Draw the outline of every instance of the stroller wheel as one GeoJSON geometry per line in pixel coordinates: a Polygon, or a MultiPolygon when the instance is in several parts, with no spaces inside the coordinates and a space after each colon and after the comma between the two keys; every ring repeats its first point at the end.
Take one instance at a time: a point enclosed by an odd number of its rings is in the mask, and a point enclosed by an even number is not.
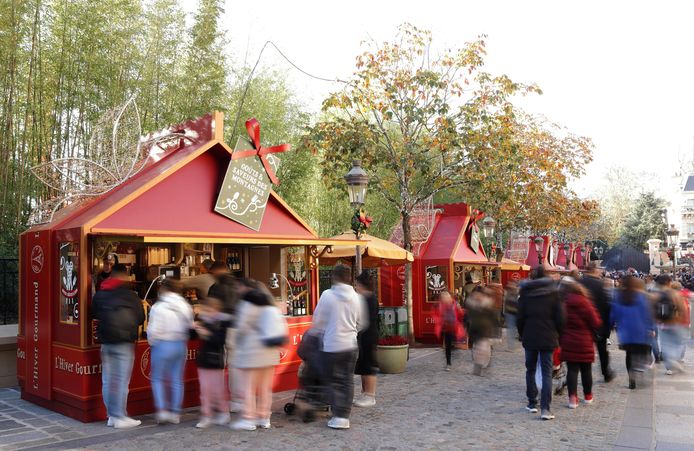
{"type": "Polygon", "coordinates": [[[294,403],[286,403],[284,407],[284,412],[288,415],[293,415],[295,411],[296,407],[294,403]]]}
{"type": "Polygon", "coordinates": [[[315,419],[315,414],[313,410],[308,410],[304,412],[302,417],[302,421],[306,423],[313,422],[315,419]]]}

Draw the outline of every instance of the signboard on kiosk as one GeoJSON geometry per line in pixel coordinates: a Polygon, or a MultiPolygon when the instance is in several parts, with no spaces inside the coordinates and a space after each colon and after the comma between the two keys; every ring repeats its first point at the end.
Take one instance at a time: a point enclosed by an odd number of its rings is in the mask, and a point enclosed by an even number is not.
{"type": "Polygon", "coordinates": [[[243,137],[239,138],[232,154],[232,158],[227,169],[215,207],[216,212],[245,226],[256,231],[260,229],[270,193],[273,184],[280,184],[275,174],[279,167],[280,160],[272,154],[289,150],[289,144],[263,148],[260,142],[260,125],[254,118],[246,122],[246,126],[250,139],[243,137]]]}
{"type": "Polygon", "coordinates": [[[26,250],[22,254],[29,256],[29,260],[24,260],[21,269],[25,275],[22,290],[23,301],[27,307],[24,320],[25,342],[25,358],[24,362],[26,366],[24,390],[28,393],[46,399],[51,399],[51,311],[50,304],[51,296],[50,265],[48,260],[52,254],[50,244],[49,231],[37,231],[24,235],[24,245],[26,250]]]}

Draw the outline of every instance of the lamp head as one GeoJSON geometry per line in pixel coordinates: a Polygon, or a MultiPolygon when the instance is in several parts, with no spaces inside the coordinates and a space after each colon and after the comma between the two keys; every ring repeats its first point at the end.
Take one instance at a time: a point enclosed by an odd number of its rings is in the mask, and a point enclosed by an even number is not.
{"type": "Polygon", "coordinates": [[[345,176],[344,178],[347,185],[350,203],[354,209],[359,208],[364,205],[366,192],[368,186],[369,178],[366,172],[361,168],[361,160],[354,160],[353,165],[349,172],[345,176]]]}
{"type": "Polygon", "coordinates": [[[279,281],[276,273],[272,273],[270,278],[269,281],[269,288],[274,289],[280,288],[279,287],[279,281]]]}
{"type": "Polygon", "coordinates": [[[493,237],[494,234],[496,221],[490,216],[488,216],[483,219],[482,223],[483,233],[486,239],[487,238],[493,237]]]}

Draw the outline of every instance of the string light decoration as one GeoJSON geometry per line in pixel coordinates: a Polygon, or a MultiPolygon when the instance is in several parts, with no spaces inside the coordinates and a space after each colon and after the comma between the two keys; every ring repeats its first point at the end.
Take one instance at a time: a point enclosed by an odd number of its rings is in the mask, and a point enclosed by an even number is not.
{"type": "Polygon", "coordinates": [[[84,157],[58,158],[32,167],[31,172],[56,195],[40,202],[31,212],[28,222],[29,226],[51,222],[55,213],[62,208],[75,202],[101,195],[118,186],[141,171],[149,161],[156,161],[168,151],[182,146],[186,141],[194,143],[198,135],[193,131],[171,127],[143,137],[138,107],[134,95],[122,105],[106,111],[95,124],[84,157]]]}

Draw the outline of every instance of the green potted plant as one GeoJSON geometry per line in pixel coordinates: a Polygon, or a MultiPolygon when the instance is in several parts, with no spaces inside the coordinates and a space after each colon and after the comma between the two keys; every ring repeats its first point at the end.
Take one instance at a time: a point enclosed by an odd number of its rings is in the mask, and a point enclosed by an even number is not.
{"type": "Polygon", "coordinates": [[[378,342],[377,353],[377,362],[381,372],[387,374],[397,374],[405,371],[408,355],[409,346],[407,338],[400,336],[394,335],[380,338],[378,342]]]}

